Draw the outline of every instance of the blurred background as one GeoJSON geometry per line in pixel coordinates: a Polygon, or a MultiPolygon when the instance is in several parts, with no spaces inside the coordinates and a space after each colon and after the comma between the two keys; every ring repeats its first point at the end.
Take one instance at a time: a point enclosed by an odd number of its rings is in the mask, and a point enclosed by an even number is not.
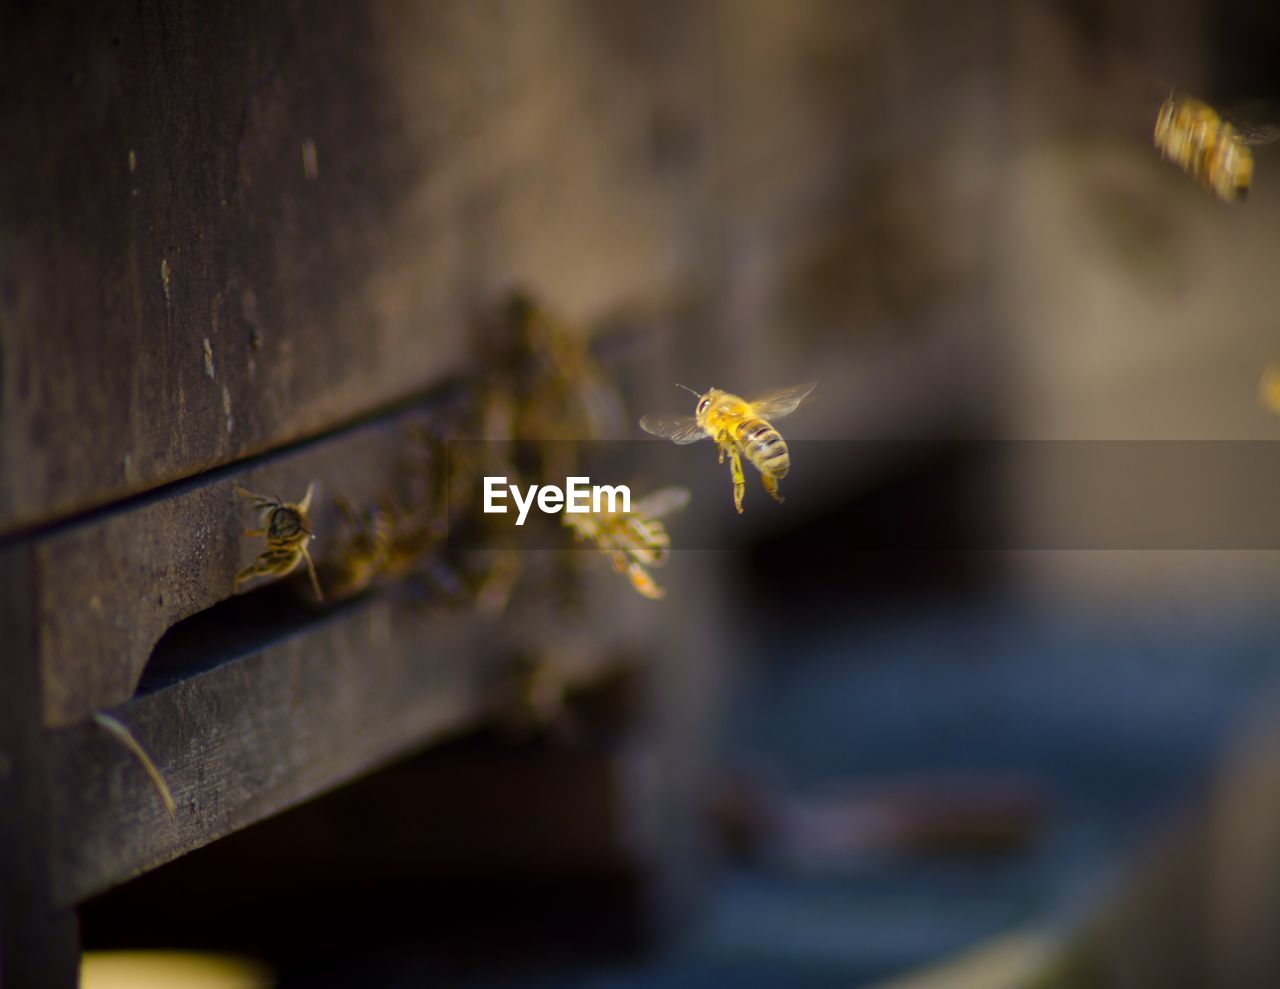
{"type": "MultiPolygon", "coordinates": [[[[1280,151],[1258,150],[1254,187],[1245,203],[1223,205],[1152,147],[1156,110],[1173,89],[1280,124],[1280,7],[1241,0],[992,0],[984,3],[731,0],[697,3],[544,2],[376,6],[350,44],[366,46],[387,103],[369,111],[405,148],[360,175],[389,217],[386,231],[357,230],[380,263],[354,274],[348,314],[375,313],[372,353],[337,392],[372,408],[410,390],[434,343],[399,344],[394,325],[482,311],[517,284],[594,338],[602,364],[624,393],[632,441],[640,414],[692,411],[674,382],[750,395],[813,379],[819,389],[781,429],[793,453],[784,506],[771,503],[748,467],[745,515],[733,517],[727,473],[707,443],[662,452],[696,499],[670,526],[676,553],[660,575],[667,600],[624,603],[649,629],[610,674],[581,689],[556,688],[554,647],[527,653],[520,684],[542,683],[554,700],[527,723],[484,717],[429,746],[80,904],[85,948],[206,948],[262,960],[241,984],[599,987],[1238,987],[1280,985],[1280,666],[1274,653],[1280,578],[1272,461],[1280,421],[1258,401],[1260,374],[1280,353],[1280,151]],[[366,375],[395,345],[398,367],[372,389],[366,375]]],[[[290,6],[261,37],[306,38],[310,14],[290,6]]],[[[544,604],[518,602],[498,623],[556,623],[544,604]]],[[[294,436],[321,428],[326,406],[300,396],[294,436]]],[[[284,126],[260,106],[251,126],[284,126]]]]}

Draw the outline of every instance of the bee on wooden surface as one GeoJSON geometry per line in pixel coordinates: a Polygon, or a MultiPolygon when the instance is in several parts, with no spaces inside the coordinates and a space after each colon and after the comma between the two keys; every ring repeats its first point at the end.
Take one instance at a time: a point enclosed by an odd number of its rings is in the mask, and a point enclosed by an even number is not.
{"type": "Polygon", "coordinates": [[[395,582],[426,568],[428,558],[440,543],[440,535],[424,507],[409,515],[389,499],[386,504],[360,513],[345,499],[339,498],[334,501],[350,532],[332,561],[326,559],[322,567],[330,598],[340,600],[360,593],[375,585],[395,582]]]}
{"type": "Polygon", "coordinates": [[[778,492],[778,482],[786,476],[791,465],[787,445],[771,422],[792,413],[817,385],[815,381],[768,394],[752,401],[714,388],[701,395],[680,384],[697,398],[694,416],[645,416],[639,424],[645,431],[682,445],[710,437],[718,446],[720,464],[728,454],[732,474],[734,505],[741,515],[745,483],[741,460],[742,455],[760,472],[764,488],[778,503],[784,500],[778,492]]]}
{"type": "Polygon", "coordinates": [[[410,436],[420,451],[417,460],[428,491],[421,520],[405,535],[398,534],[392,544],[392,569],[397,558],[416,564],[432,588],[457,605],[470,600],[479,612],[495,617],[505,612],[523,570],[520,553],[499,549],[471,552],[466,547],[483,543],[491,518],[480,512],[482,479],[485,474],[519,475],[511,463],[513,405],[507,393],[490,382],[472,395],[473,401],[461,420],[429,427],[416,425],[410,436]],[[458,442],[450,442],[448,437],[458,435],[458,442]]]}
{"type": "Polygon", "coordinates": [[[501,669],[497,692],[501,699],[498,722],[502,730],[516,738],[526,738],[543,735],[565,743],[580,737],[581,727],[569,705],[571,691],[574,685],[570,669],[551,652],[520,653],[501,669]]]}
{"type": "Polygon", "coordinates": [[[1169,158],[1200,184],[1226,202],[1233,202],[1246,196],[1251,185],[1254,167],[1253,156],[1249,146],[1271,143],[1279,134],[1274,128],[1239,129],[1231,124],[1205,103],[1188,97],[1175,97],[1172,93],[1159,109],[1153,139],[1163,158],[1169,158]]]}
{"type": "Polygon", "coordinates": [[[332,564],[326,561],[323,568],[326,576],[325,583],[331,599],[341,600],[367,590],[386,570],[392,553],[393,525],[390,513],[380,507],[360,514],[346,498],[338,498],[335,503],[351,534],[342,544],[332,564]]]}
{"type": "Polygon", "coordinates": [[[573,440],[599,440],[615,438],[623,433],[624,419],[618,391],[591,352],[587,336],[570,328],[526,296],[517,293],[510,305],[511,316],[517,326],[525,362],[518,375],[517,392],[520,398],[515,430],[518,440],[540,443],[573,440]]]}
{"type": "Polygon", "coordinates": [[[665,593],[653,580],[647,568],[662,566],[668,558],[670,543],[669,536],[660,518],[685,506],[690,498],[689,490],[679,487],[668,487],[656,491],[635,504],[630,512],[563,513],[562,522],[581,541],[591,542],[610,559],[615,572],[626,575],[637,592],[650,599],[661,599],[665,593]]]}
{"type": "Polygon", "coordinates": [[[496,619],[505,613],[524,571],[522,555],[515,550],[503,549],[473,551],[464,562],[464,578],[474,598],[476,610],[481,614],[496,619]]]}
{"type": "Polygon", "coordinates": [[[535,727],[545,727],[554,723],[565,710],[568,687],[567,676],[551,659],[526,659],[513,672],[515,701],[517,706],[514,715],[535,727]]]}
{"type": "Polygon", "coordinates": [[[323,602],[323,596],[308,545],[313,536],[308,527],[308,514],[315,487],[314,482],[308,486],[303,499],[297,503],[286,503],[278,498],[255,494],[236,484],[235,492],[250,501],[259,515],[259,528],[245,531],[246,536],[266,536],[267,546],[254,562],[236,574],[234,583],[237,588],[243,583],[260,576],[284,576],[292,572],[300,563],[305,562],[316,599],[323,602]]]}

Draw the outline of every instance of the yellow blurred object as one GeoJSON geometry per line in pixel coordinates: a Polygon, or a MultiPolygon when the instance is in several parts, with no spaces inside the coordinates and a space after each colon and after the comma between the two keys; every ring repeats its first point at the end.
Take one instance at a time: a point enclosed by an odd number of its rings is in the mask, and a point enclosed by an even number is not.
{"type": "Polygon", "coordinates": [[[1028,931],[1011,933],[993,939],[957,957],[880,985],[876,989],[1026,989],[1039,983],[1050,969],[1055,956],[1056,942],[1042,934],[1028,931]]]}
{"type": "Polygon", "coordinates": [[[1267,366],[1262,375],[1259,387],[1259,397],[1263,404],[1272,411],[1280,414],[1280,364],[1267,366]]]}
{"type": "Polygon", "coordinates": [[[1184,97],[1175,98],[1172,93],[1159,110],[1153,141],[1163,157],[1169,158],[1194,179],[1225,202],[1233,202],[1249,193],[1253,173],[1253,158],[1244,136],[1205,103],[1184,97]]]}
{"type": "Polygon", "coordinates": [[[272,972],[263,964],[240,957],[220,954],[179,951],[108,951],[84,953],[81,964],[80,989],[266,989],[276,984],[272,972]]]}

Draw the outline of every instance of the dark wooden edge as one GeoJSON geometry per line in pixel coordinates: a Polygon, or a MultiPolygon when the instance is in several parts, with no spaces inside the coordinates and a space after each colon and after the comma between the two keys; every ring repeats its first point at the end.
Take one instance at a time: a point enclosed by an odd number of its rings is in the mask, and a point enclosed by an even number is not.
{"type": "Polygon", "coordinates": [[[49,761],[39,717],[40,684],[37,662],[32,552],[28,549],[0,553],[0,626],[5,641],[0,651],[0,987],[71,987],[77,984],[79,952],[77,919],[71,906],[53,902],[47,874],[53,846],[54,818],[47,798],[49,761]]]}

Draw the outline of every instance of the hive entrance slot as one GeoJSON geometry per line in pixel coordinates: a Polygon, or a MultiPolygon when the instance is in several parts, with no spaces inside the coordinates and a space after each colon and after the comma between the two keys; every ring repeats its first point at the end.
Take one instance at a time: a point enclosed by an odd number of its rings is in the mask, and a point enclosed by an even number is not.
{"type": "Polygon", "coordinates": [[[137,694],[153,692],[251,653],[315,625],[333,614],[332,609],[321,612],[300,602],[293,587],[277,584],[224,600],[171,626],[157,642],[140,679],[137,694]]]}

